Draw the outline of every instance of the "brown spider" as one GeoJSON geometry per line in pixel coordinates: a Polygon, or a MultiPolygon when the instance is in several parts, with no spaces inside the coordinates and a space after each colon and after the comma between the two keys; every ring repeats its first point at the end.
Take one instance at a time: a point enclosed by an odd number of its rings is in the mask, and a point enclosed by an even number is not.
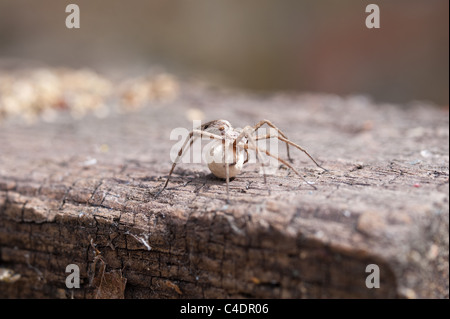
{"type": "Polygon", "coordinates": [[[302,151],[319,167],[325,171],[326,169],[319,165],[307,151],[298,145],[289,140],[284,133],[268,120],[263,120],[259,122],[254,126],[246,126],[242,130],[234,129],[228,121],[224,120],[214,120],[200,126],[199,128],[191,131],[178,153],[163,187],[156,195],[159,195],[167,186],[175,167],[185,151],[191,146],[198,137],[205,137],[217,140],[217,143],[213,143],[210,147],[207,153],[208,159],[208,167],[213,174],[217,177],[226,180],[227,197],[229,198],[229,180],[241,172],[243,165],[248,162],[248,154],[248,150],[252,150],[256,152],[256,157],[261,166],[264,177],[264,183],[266,183],[266,174],[264,169],[264,165],[261,160],[261,154],[264,153],[268,156],[274,158],[291,169],[309,185],[316,189],[313,185],[305,180],[287,161],[277,156],[272,154],[267,150],[261,148],[256,145],[256,141],[265,139],[276,138],[286,143],[288,161],[293,162],[289,152],[289,145],[293,146],[302,151]],[[263,135],[254,135],[259,128],[265,124],[276,130],[278,134],[274,135],[270,133],[263,135]],[[244,161],[244,152],[247,156],[244,161]],[[186,147],[189,141],[191,143],[186,147]]]}

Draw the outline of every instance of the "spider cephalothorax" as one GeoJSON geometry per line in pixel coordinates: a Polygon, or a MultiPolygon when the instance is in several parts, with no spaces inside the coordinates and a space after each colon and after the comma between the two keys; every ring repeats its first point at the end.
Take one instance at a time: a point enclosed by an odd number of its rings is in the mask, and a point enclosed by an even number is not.
{"type": "Polygon", "coordinates": [[[276,138],[286,144],[288,161],[292,163],[289,151],[289,145],[293,146],[302,151],[319,167],[325,170],[322,166],[320,166],[306,150],[289,140],[286,135],[268,120],[263,120],[259,122],[254,126],[247,126],[242,129],[235,129],[227,120],[215,120],[206,123],[191,131],[178,153],[163,188],[158,193],[159,195],[167,186],[170,178],[176,165],[185,152],[194,142],[198,138],[206,137],[215,140],[209,144],[206,153],[206,159],[210,170],[215,176],[226,180],[227,194],[229,194],[229,180],[240,173],[244,164],[248,161],[248,150],[252,150],[256,153],[256,157],[262,168],[264,177],[264,182],[266,182],[266,176],[261,158],[263,153],[270,157],[274,158],[294,171],[299,177],[303,178],[287,161],[271,153],[267,150],[257,146],[256,141],[265,139],[276,138]],[[277,135],[270,133],[263,135],[256,135],[257,129],[266,124],[277,132],[277,135]]]}

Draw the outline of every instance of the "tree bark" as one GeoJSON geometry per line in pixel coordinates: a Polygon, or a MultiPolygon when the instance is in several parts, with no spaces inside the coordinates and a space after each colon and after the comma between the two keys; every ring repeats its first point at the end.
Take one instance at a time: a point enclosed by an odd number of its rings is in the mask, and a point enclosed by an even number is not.
{"type": "MultiPolygon", "coordinates": [[[[154,102],[134,113],[114,114],[103,120],[88,116],[78,121],[63,116],[55,123],[38,123],[28,127],[10,120],[0,124],[0,298],[40,298],[237,298],[448,298],[449,201],[448,172],[448,110],[417,104],[406,107],[376,103],[359,96],[345,98],[323,95],[276,95],[265,97],[185,87],[175,101],[162,103],[154,102]],[[256,164],[249,164],[230,184],[230,202],[227,202],[225,183],[211,175],[204,164],[179,163],[167,189],[156,197],[171,167],[169,152],[176,142],[169,139],[170,131],[177,127],[192,129],[187,113],[194,106],[206,115],[206,120],[224,118],[237,127],[254,124],[264,118],[271,120],[293,141],[308,150],[328,171],[317,168],[303,153],[292,148],[293,165],[312,185],[308,185],[282,164],[264,183],[256,164]],[[66,266],[76,264],[80,270],[80,288],[66,288],[66,266]],[[380,272],[380,288],[368,288],[366,266],[376,264],[380,272]]],[[[279,147],[280,156],[285,156],[284,147],[279,147]]]]}

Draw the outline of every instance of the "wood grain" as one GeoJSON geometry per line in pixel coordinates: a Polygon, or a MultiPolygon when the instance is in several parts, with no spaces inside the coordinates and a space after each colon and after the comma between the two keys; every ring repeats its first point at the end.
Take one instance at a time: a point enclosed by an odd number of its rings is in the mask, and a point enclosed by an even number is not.
{"type": "Polygon", "coordinates": [[[38,123],[28,126],[12,121],[0,122],[0,266],[21,275],[15,282],[0,281],[0,297],[57,297],[93,298],[100,297],[154,298],[448,298],[449,162],[448,110],[419,104],[403,106],[376,103],[360,96],[340,97],[328,95],[293,95],[283,94],[264,96],[185,86],[172,102],[153,102],[135,113],[113,114],[103,120],[88,116],[78,121],[62,115],[55,123],[38,123]],[[283,166],[269,177],[270,196],[256,165],[249,164],[230,184],[231,202],[227,205],[225,183],[212,176],[203,164],[181,164],[177,167],[167,190],[155,197],[170,169],[170,149],[176,142],[169,139],[171,129],[178,127],[192,128],[186,114],[194,107],[205,114],[205,120],[225,118],[237,127],[253,124],[266,117],[284,131],[290,139],[307,149],[328,171],[323,173],[301,152],[291,151],[295,166],[318,190],[312,189],[283,166]],[[65,285],[67,264],[78,264],[81,272],[81,289],[67,289],[65,285]],[[368,289],[365,284],[368,264],[377,264],[380,268],[380,289],[368,289]],[[98,273],[107,274],[110,280],[99,289],[98,273]],[[107,265],[103,273],[95,260],[96,256],[107,265]]]}

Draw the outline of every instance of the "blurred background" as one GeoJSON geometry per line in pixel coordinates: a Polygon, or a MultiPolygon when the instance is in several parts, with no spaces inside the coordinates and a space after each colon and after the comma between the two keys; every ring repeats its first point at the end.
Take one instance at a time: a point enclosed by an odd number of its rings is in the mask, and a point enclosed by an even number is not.
{"type": "Polygon", "coordinates": [[[367,94],[376,101],[406,103],[417,100],[428,101],[441,106],[447,106],[449,99],[449,2],[445,0],[373,0],[369,1],[355,0],[326,1],[284,0],[280,1],[260,0],[241,1],[133,0],[66,0],[0,0],[0,69],[19,63],[40,64],[54,67],[91,68],[102,74],[139,75],[151,67],[158,66],[184,80],[200,80],[204,82],[260,92],[284,91],[333,93],[342,95],[355,94],[367,94]],[[81,14],[81,29],[66,29],[66,6],[71,3],[79,4],[81,14]],[[366,29],[366,6],[371,3],[379,4],[381,14],[381,29],[366,29]]]}

